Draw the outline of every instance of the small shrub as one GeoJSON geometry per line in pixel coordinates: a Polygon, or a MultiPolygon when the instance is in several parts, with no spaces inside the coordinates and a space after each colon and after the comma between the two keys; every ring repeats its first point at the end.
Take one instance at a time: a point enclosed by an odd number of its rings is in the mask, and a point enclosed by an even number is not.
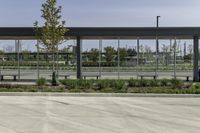
{"type": "Polygon", "coordinates": [[[124,80],[113,80],[111,83],[111,89],[112,87],[114,91],[118,92],[122,92],[122,89],[124,92],[127,88],[127,86],[124,80]]]}
{"type": "Polygon", "coordinates": [[[174,89],[178,88],[182,88],[182,84],[180,80],[174,79],[171,80],[172,88],[174,89]]]}
{"type": "Polygon", "coordinates": [[[152,87],[157,87],[159,85],[159,81],[157,80],[149,80],[149,86],[152,87]]]}
{"type": "Polygon", "coordinates": [[[128,86],[131,87],[136,87],[137,85],[137,81],[133,79],[129,79],[131,80],[128,80],[128,86]]]}
{"type": "Polygon", "coordinates": [[[193,84],[191,89],[200,89],[200,83],[195,83],[193,84]]]}
{"type": "Polygon", "coordinates": [[[61,80],[60,82],[64,85],[66,85],[64,86],[68,89],[73,89],[77,88],[77,80],[61,80]]]}
{"type": "Polygon", "coordinates": [[[148,85],[148,81],[143,79],[144,80],[140,80],[139,83],[140,87],[147,87],[148,85]]]}
{"type": "Polygon", "coordinates": [[[112,80],[99,80],[95,83],[98,85],[96,85],[98,89],[99,87],[100,91],[102,89],[111,87],[110,86],[110,82],[112,82],[112,80]]]}
{"type": "Polygon", "coordinates": [[[38,79],[36,82],[36,83],[38,86],[42,86],[46,84],[46,79],[42,77],[43,78],[38,79]]]}
{"type": "Polygon", "coordinates": [[[169,80],[165,79],[163,79],[160,81],[160,85],[163,86],[168,86],[169,80]]]}

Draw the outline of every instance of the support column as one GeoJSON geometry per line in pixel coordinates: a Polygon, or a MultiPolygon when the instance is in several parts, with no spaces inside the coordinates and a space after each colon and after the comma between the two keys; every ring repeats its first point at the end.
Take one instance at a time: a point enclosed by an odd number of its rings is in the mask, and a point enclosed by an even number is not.
{"type": "Polygon", "coordinates": [[[156,38],[156,58],[155,67],[155,71],[156,79],[158,74],[158,70],[159,56],[159,41],[157,35],[156,38]]]}
{"type": "Polygon", "coordinates": [[[137,78],[138,80],[139,70],[139,63],[140,65],[139,59],[140,45],[140,38],[138,36],[137,41],[137,68],[136,66],[137,70],[136,68],[137,74],[137,78]]]}
{"type": "Polygon", "coordinates": [[[199,82],[198,66],[199,52],[199,37],[198,36],[194,36],[193,41],[194,39],[193,47],[194,51],[193,64],[193,81],[195,82],[199,82]]]}
{"type": "MultiPolygon", "coordinates": [[[[141,39],[137,38],[137,66],[139,69],[139,55],[140,49],[139,51],[140,45],[140,40],[141,39]]],[[[138,70],[137,69],[137,71],[138,71],[138,70]]]]}
{"type": "Polygon", "coordinates": [[[37,45],[36,43],[37,49],[37,78],[39,81],[40,76],[39,65],[39,41],[37,39],[37,45]]]}
{"type": "Polygon", "coordinates": [[[77,79],[82,79],[82,45],[81,38],[79,37],[77,37],[77,52],[76,50],[77,54],[77,79]]]}
{"type": "Polygon", "coordinates": [[[176,52],[177,46],[177,41],[175,36],[174,43],[174,79],[176,79],[176,56],[177,50],[176,52]]]}
{"type": "Polygon", "coordinates": [[[120,40],[118,38],[118,47],[117,52],[118,50],[118,57],[117,55],[118,59],[118,69],[117,67],[118,73],[118,81],[120,78],[120,71],[119,73],[120,65],[120,40]]]}
{"type": "Polygon", "coordinates": [[[101,66],[101,64],[102,60],[101,62],[102,58],[102,40],[99,40],[99,75],[101,80],[102,71],[101,66]]]}
{"type": "Polygon", "coordinates": [[[17,62],[18,66],[17,64],[18,74],[18,80],[20,80],[20,74],[21,76],[20,71],[20,40],[16,40],[15,42],[17,46],[17,60],[18,64],[17,62]]]}

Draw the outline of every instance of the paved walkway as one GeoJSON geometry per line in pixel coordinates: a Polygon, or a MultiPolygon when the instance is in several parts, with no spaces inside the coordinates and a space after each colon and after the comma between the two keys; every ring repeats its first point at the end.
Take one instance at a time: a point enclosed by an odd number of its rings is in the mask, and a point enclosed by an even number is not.
{"type": "Polygon", "coordinates": [[[61,97],[35,96],[37,97],[29,96],[0,96],[0,133],[200,133],[200,98],[182,98],[140,97],[61,97]]]}

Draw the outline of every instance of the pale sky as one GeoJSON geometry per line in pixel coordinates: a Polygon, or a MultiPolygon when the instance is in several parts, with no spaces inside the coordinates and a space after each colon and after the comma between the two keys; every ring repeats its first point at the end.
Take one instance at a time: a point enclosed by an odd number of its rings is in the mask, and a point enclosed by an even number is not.
{"type": "MultiPolygon", "coordinates": [[[[58,0],[58,5],[61,5],[63,8],[63,19],[67,22],[68,26],[74,27],[91,26],[110,26],[114,27],[119,26],[127,27],[129,26],[133,27],[142,26],[155,26],[156,20],[156,16],[159,15],[161,16],[160,22],[160,26],[168,27],[171,26],[200,26],[200,0],[58,0]]],[[[0,0],[0,27],[5,26],[13,27],[15,26],[19,27],[23,26],[25,27],[32,26],[34,21],[37,20],[41,21],[41,14],[40,10],[41,8],[41,4],[45,2],[45,0],[0,0]]]]}
{"type": "MultiPolygon", "coordinates": [[[[200,26],[200,0],[57,0],[59,5],[63,6],[62,14],[63,18],[66,22],[68,27],[151,27],[156,26],[156,16],[161,16],[160,21],[160,27],[191,26],[200,26]]],[[[47,0],[0,0],[0,27],[29,27],[33,26],[33,22],[37,20],[42,24],[41,15],[41,4],[47,0]]],[[[84,43],[88,45],[84,47],[84,51],[93,47],[98,47],[98,41],[90,41],[84,43]]],[[[135,47],[137,41],[122,41],[122,47],[135,47]]],[[[0,45],[5,45],[10,44],[14,46],[14,42],[11,43],[7,41],[1,41],[0,45]]],[[[116,46],[116,41],[109,41],[104,43],[108,45],[116,46]]],[[[29,49],[31,42],[25,42],[25,48],[29,49]]],[[[154,42],[149,41],[148,44],[154,47],[154,42]]],[[[170,43],[167,41],[168,45],[170,43]]],[[[184,41],[181,42],[184,43],[184,41]]]]}

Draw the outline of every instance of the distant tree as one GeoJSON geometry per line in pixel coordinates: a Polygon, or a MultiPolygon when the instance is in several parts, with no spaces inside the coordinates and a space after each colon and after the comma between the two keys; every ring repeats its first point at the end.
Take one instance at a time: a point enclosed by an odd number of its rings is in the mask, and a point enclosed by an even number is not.
{"type": "Polygon", "coordinates": [[[137,54],[136,50],[133,48],[134,49],[129,48],[127,51],[128,56],[136,56],[137,54]]]}
{"type": "Polygon", "coordinates": [[[142,58],[144,58],[144,54],[145,50],[144,52],[144,46],[142,45],[140,45],[139,48],[140,53],[137,54],[141,55],[142,58]],[[141,53],[143,54],[140,54],[141,53]]]}
{"type": "Polygon", "coordinates": [[[63,43],[65,40],[64,36],[65,34],[68,30],[64,27],[65,23],[65,21],[61,21],[61,6],[57,7],[57,0],[45,0],[47,1],[43,4],[42,5],[42,18],[43,18],[45,22],[41,29],[38,27],[38,23],[37,21],[34,23],[36,36],[39,41],[44,47],[48,51],[52,53],[53,57],[53,67],[52,85],[56,85],[58,84],[58,80],[56,75],[55,66],[55,54],[58,50],[58,45],[63,43]]]}
{"type": "Polygon", "coordinates": [[[190,55],[192,55],[193,47],[193,45],[191,43],[190,46],[189,44],[187,48],[188,50],[190,55]]]}
{"type": "Polygon", "coordinates": [[[65,47],[62,49],[58,51],[68,53],[70,52],[70,48],[69,47],[65,47]]]}
{"type": "Polygon", "coordinates": [[[189,63],[191,63],[192,57],[192,55],[190,54],[186,55],[184,57],[184,62],[189,63]]]}
{"type": "Polygon", "coordinates": [[[126,48],[119,48],[120,61],[122,61],[120,62],[124,61],[125,57],[129,56],[128,55],[128,53],[126,49],[126,48]]]}
{"type": "Polygon", "coordinates": [[[151,47],[147,46],[146,45],[144,49],[145,53],[151,54],[149,53],[152,53],[151,47]]]}
{"type": "Polygon", "coordinates": [[[115,47],[109,47],[111,46],[107,47],[104,48],[105,52],[105,58],[106,62],[112,62],[115,56],[116,52],[117,51],[113,48],[115,47]]]}
{"type": "Polygon", "coordinates": [[[168,46],[164,44],[163,44],[161,48],[163,53],[163,64],[168,65],[169,63],[170,50],[170,46],[168,46]]]}
{"type": "Polygon", "coordinates": [[[99,59],[98,60],[99,56],[99,50],[95,48],[93,48],[88,52],[90,53],[88,57],[89,59],[90,60],[94,62],[97,62],[99,59]]]}
{"type": "Polygon", "coordinates": [[[0,50],[0,54],[3,54],[5,52],[2,50],[0,50]]]}

